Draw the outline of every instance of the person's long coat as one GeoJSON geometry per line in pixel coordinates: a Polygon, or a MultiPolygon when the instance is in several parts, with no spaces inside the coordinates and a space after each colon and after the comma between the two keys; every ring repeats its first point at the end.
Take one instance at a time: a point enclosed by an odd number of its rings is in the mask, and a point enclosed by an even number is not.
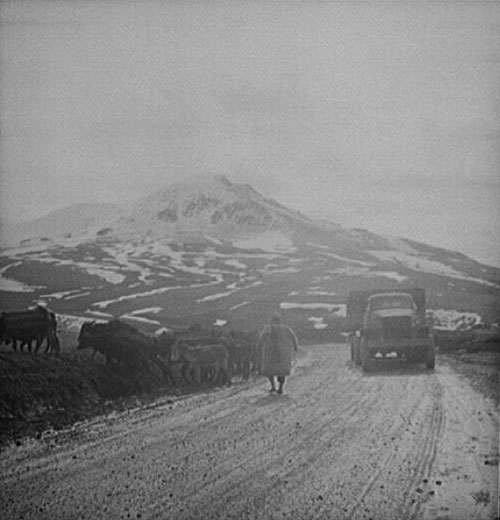
{"type": "Polygon", "coordinates": [[[261,333],[257,343],[257,351],[262,352],[261,374],[268,377],[273,376],[288,376],[291,372],[293,357],[293,352],[298,349],[298,342],[295,333],[287,325],[277,324],[272,326],[276,328],[277,341],[275,345],[271,340],[271,326],[266,326],[261,333]]]}

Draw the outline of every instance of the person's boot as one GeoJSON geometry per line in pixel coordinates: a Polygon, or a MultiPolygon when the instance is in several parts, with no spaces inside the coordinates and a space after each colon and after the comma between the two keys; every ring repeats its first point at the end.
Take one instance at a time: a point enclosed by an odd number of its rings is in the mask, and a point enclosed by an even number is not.
{"type": "Polygon", "coordinates": [[[277,393],[279,394],[283,394],[284,379],[279,379],[279,387],[277,393]]]}
{"type": "Polygon", "coordinates": [[[276,392],[276,388],[274,380],[275,379],[270,377],[269,379],[271,384],[271,389],[269,390],[272,394],[272,392],[276,392]]]}

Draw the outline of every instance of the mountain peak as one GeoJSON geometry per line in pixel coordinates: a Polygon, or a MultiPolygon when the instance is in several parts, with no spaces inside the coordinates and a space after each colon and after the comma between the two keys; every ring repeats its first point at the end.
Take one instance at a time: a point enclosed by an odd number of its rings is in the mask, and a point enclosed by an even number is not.
{"type": "Polygon", "coordinates": [[[300,221],[309,221],[306,217],[262,196],[249,185],[233,183],[224,175],[208,175],[192,177],[173,184],[139,201],[114,227],[119,236],[135,234],[162,237],[185,232],[202,234],[205,232],[222,237],[234,234],[269,230],[278,228],[288,231],[297,226],[300,221]]]}
{"type": "Polygon", "coordinates": [[[231,182],[225,175],[217,174],[206,174],[204,175],[194,175],[183,180],[175,182],[150,197],[154,197],[158,195],[165,197],[191,198],[201,195],[218,198],[231,197],[235,196],[240,197],[261,197],[249,184],[242,184],[231,182]]]}
{"type": "Polygon", "coordinates": [[[48,237],[52,239],[69,238],[82,241],[107,239],[127,240],[139,237],[185,239],[212,236],[228,240],[250,234],[278,230],[287,234],[292,233],[305,225],[312,225],[312,221],[297,211],[288,208],[254,190],[251,185],[232,182],[225,175],[205,174],[186,178],[145,197],[134,204],[111,211],[97,210],[93,204],[72,206],[42,218],[35,223],[28,223],[16,237],[17,242],[24,238],[48,237]],[[54,219],[63,221],[61,225],[55,225],[54,219]]]}

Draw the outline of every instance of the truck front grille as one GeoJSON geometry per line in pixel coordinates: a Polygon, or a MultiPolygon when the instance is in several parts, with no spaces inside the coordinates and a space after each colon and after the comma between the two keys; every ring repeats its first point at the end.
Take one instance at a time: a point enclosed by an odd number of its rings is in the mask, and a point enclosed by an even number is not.
{"type": "Polygon", "coordinates": [[[399,316],[397,317],[392,317],[384,318],[382,321],[383,336],[387,339],[392,338],[411,338],[411,332],[412,321],[411,317],[405,316],[399,316]]]}

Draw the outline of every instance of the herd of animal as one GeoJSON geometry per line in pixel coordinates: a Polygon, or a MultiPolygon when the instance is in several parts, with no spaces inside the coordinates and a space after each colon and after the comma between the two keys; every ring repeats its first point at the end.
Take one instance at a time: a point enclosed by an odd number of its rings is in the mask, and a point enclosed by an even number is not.
{"type": "MultiPolygon", "coordinates": [[[[77,350],[92,349],[92,360],[98,354],[104,356],[107,365],[136,374],[159,373],[166,381],[175,386],[182,384],[214,384],[230,385],[233,377],[240,377],[247,381],[252,372],[258,373],[261,355],[257,350],[258,333],[252,331],[232,330],[226,334],[212,330],[204,331],[200,326],[193,326],[179,331],[163,331],[159,334],[149,335],[118,319],[113,319],[107,322],[88,321],[82,324],[78,337],[77,350]]],[[[0,343],[8,344],[15,350],[38,353],[45,342],[45,352],[59,355],[61,351],[59,340],[57,336],[57,322],[56,315],[44,307],[38,305],[32,308],[19,311],[0,311],[0,343]]]]}

